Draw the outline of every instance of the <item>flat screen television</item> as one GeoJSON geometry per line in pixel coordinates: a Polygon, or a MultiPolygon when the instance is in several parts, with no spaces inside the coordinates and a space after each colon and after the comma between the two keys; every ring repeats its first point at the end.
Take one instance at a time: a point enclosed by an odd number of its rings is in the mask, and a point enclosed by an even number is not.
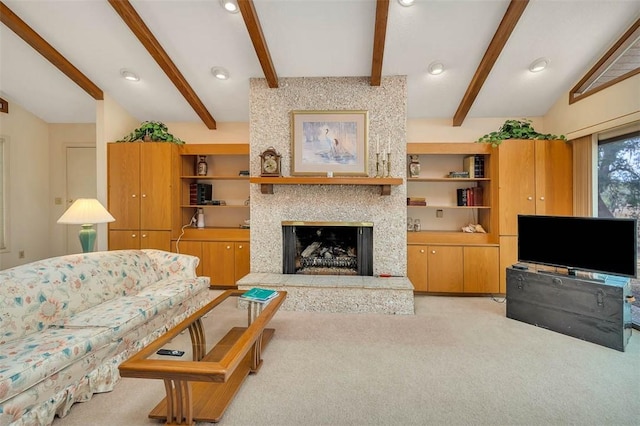
{"type": "Polygon", "coordinates": [[[538,264],[569,269],[570,275],[578,270],[637,278],[637,219],[530,215],[518,215],[518,262],[538,264]]]}

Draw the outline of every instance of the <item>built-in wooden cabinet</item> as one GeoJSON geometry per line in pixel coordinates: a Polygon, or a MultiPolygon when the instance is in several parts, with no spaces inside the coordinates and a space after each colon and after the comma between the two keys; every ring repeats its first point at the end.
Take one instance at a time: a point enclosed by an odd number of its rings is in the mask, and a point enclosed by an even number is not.
{"type": "Polygon", "coordinates": [[[506,293],[506,268],[517,262],[517,218],[518,214],[537,215],[573,215],[573,163],[572,144],[562,140],[508,140],[502,142],[497,149],[499,190],[498,191],[498,206],[500,253],[500,293],[506,293]]]}
{"type": "Polygon", "coordinates": [[[245,144],[186,144],[180,147],[179,158],[179,175],[176,182],[178,200],[177,205],[179,222],[173,226],[172,250],[200,257],[200,263],[197,269],[197,274],[210,277],[212,287],[225,288],[234,287],[239,279],[249,273],[250,266],[249,233],[249,214],[250,210],[249,189],[249,146],[245,144]],[[191,199],[191,189],[194,184],[212,185],[212,198],[216,204],[195,202],[191,199]],[[204,227],[200,228],[190,223],[200,208],[204,214],[204,227]],[[207,175],[198,175],[198,163],[202,158],[207,164],[207,175]]]}
{"type": "Polygon", "coordinates": [[[423,245],[409,245],[407,252],[408,270],[407,274],[417,292],[444,293],[467,293],[482,294],[498,292],[499,263],[499,248],[492,246],[423,245]]]}
{"type": "Polygon", "coordinates": [[[193,255],[200,258],[200,263],[197,268],[196,272],[201,275],[210,277],[210,287],[221,288],[235,287],[238,280],[248,274],[250,270],[250,243],[247,241],[205,241],[186,240],[172,242],[172,251],[193,255]]]}
{"type": "Polygon", "coordinates": [[[249,225],[245,222],[249,219],[249,148],[247,144],[185,144],[180,147],[180,178],[177,184],[179,191],[180,216],[182,225],[189,224],[199,208],[204,212],[205,229],[221,228],[237,228],[249,225]],[[216,204],[205,203],[201,204],[196,203],[191,200],[191,187],[195,184],[210,185],[212,192],[211,198],[216,204]],[[203,158],[207,165],[207,174],[203,176],[197,174],[198,163],[203,158]]]}
{"type": "Polygon", "coordinates": [[[108,209],[116,220],[109,224],[109,250],[133,248],[156,248],[166,250],[170,247],[174,201],[172,188],[177,159],[178,148],[176,144],[151,142],[137,143],[107,143],[107,153],[108,209]]]}
{"type": "Polygon", "coordinates": [[[408,276],[417,292],[444,293],[498,293],[499,262],[497,202],[497,172],[494,148],[487,144],[467,143],[409,143],[407,149],[407,155],[417,155],[420,163],[420,176],[407,178],[407,198],[417,197],[426,199],[426,206],[407,206],[407,217],[411,222],[420,221],[420,231],[407,231],[407,250],[408,276]],[[465,171],[465,158],[481,155],[484,172],[479,176],[450,178],[448,173],[465,171]],[[467,188],[482,188],[482,200],[471,205],[458,205],[457,192],[467,188]],[[471,223],[480,224],[486,233],[466,233],[461,229],[471,223]]]}
{"type": "Polygon", "coordinates": [[[161,250],[170,251],[171,231],[136,230],[109,230],[109,247],[111,250],[124,249],[147,249],[152,248],[161,250]]]}

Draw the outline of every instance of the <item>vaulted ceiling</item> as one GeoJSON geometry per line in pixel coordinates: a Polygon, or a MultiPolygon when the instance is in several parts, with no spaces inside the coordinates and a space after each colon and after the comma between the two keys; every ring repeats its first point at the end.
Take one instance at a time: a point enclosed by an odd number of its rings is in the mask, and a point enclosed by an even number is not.
{"type": "Polygon", "coordinates": [[[384,76],[407,75],[408,118],[447,119],[454,125],[462,125],[466,119],[488,117],[531,117],[544,115],[559,98],[566,95],[640,17],[640,0],[416,0],[412,7],[404,7],[396,0],[238,0],[241,13],[232,14],[224,10],[219,0],[1,0],[0,11],[0,97],[15,102],[49,123],[95,123],[95,101],[107,94],[137,119],[170,122],[201,122],[213,129],[217,122],[249,121],[249,78],[266,78],[272,90],[280,90],[279,79],[286,77],[367,77],[372,86],[384,85],[384,76]],[[529,65],[538,58],[548,58],[549,64],[544,72],[529,73],[529,65]],[[231,78],[218,81],[210,71],[215,65],[228,69],[231,78]],[[443,63],[445,72],[432,76],[426,71],[433,62],[443,63]],[[137,83],[124,80],[120,72],[126,69],[140,75],[137,83]]]}

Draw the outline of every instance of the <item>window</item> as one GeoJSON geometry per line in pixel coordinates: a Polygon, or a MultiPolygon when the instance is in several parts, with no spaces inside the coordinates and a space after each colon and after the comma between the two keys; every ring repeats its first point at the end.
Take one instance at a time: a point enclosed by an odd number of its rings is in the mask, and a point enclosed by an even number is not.
{"type": "Polygon", "coordinates": [[[640,73],[640,19],[638,19],[594,66],[587,73],[570,92],[569,101],[569,105],[590,95],[615,84],[639,73],[640,73]]]}
{"type": "MultiPolygon", "coordinates": [[[[640,123],[637,123],[624,131],[606,135],[600,135],[598,142],[598,149],[597,176],[598,198],[597,217],[615,217],[640,218],[640,123]]],[[[636,298],[631,307],[631,318],[634,328],[640,328],[640,280],[631,279],[631,292],[636,298]]]]}
{"type": "Polygon", "coordinates": [[[640,218],[640,130],[598,140],[598,171],[597,175],[598,183],[598,217],[631,217],[640,218]]]}

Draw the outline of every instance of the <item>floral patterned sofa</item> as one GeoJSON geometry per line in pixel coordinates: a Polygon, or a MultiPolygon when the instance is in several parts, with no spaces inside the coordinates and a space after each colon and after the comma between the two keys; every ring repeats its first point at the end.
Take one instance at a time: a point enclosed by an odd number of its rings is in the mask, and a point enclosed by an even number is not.
{"type": "Polygon", "coordinates": [[[118,365],[167,330],[175,325],[210,299],[208,277],[197,277],[195,271],[199,261],[198,257],[155,250],[117,250],[55,257],[0,271],[0,425],[50,425],[56,415],[63,418],[75,402],[89,400],[94,393],[111,391],[119,380],[118,365]]]}

